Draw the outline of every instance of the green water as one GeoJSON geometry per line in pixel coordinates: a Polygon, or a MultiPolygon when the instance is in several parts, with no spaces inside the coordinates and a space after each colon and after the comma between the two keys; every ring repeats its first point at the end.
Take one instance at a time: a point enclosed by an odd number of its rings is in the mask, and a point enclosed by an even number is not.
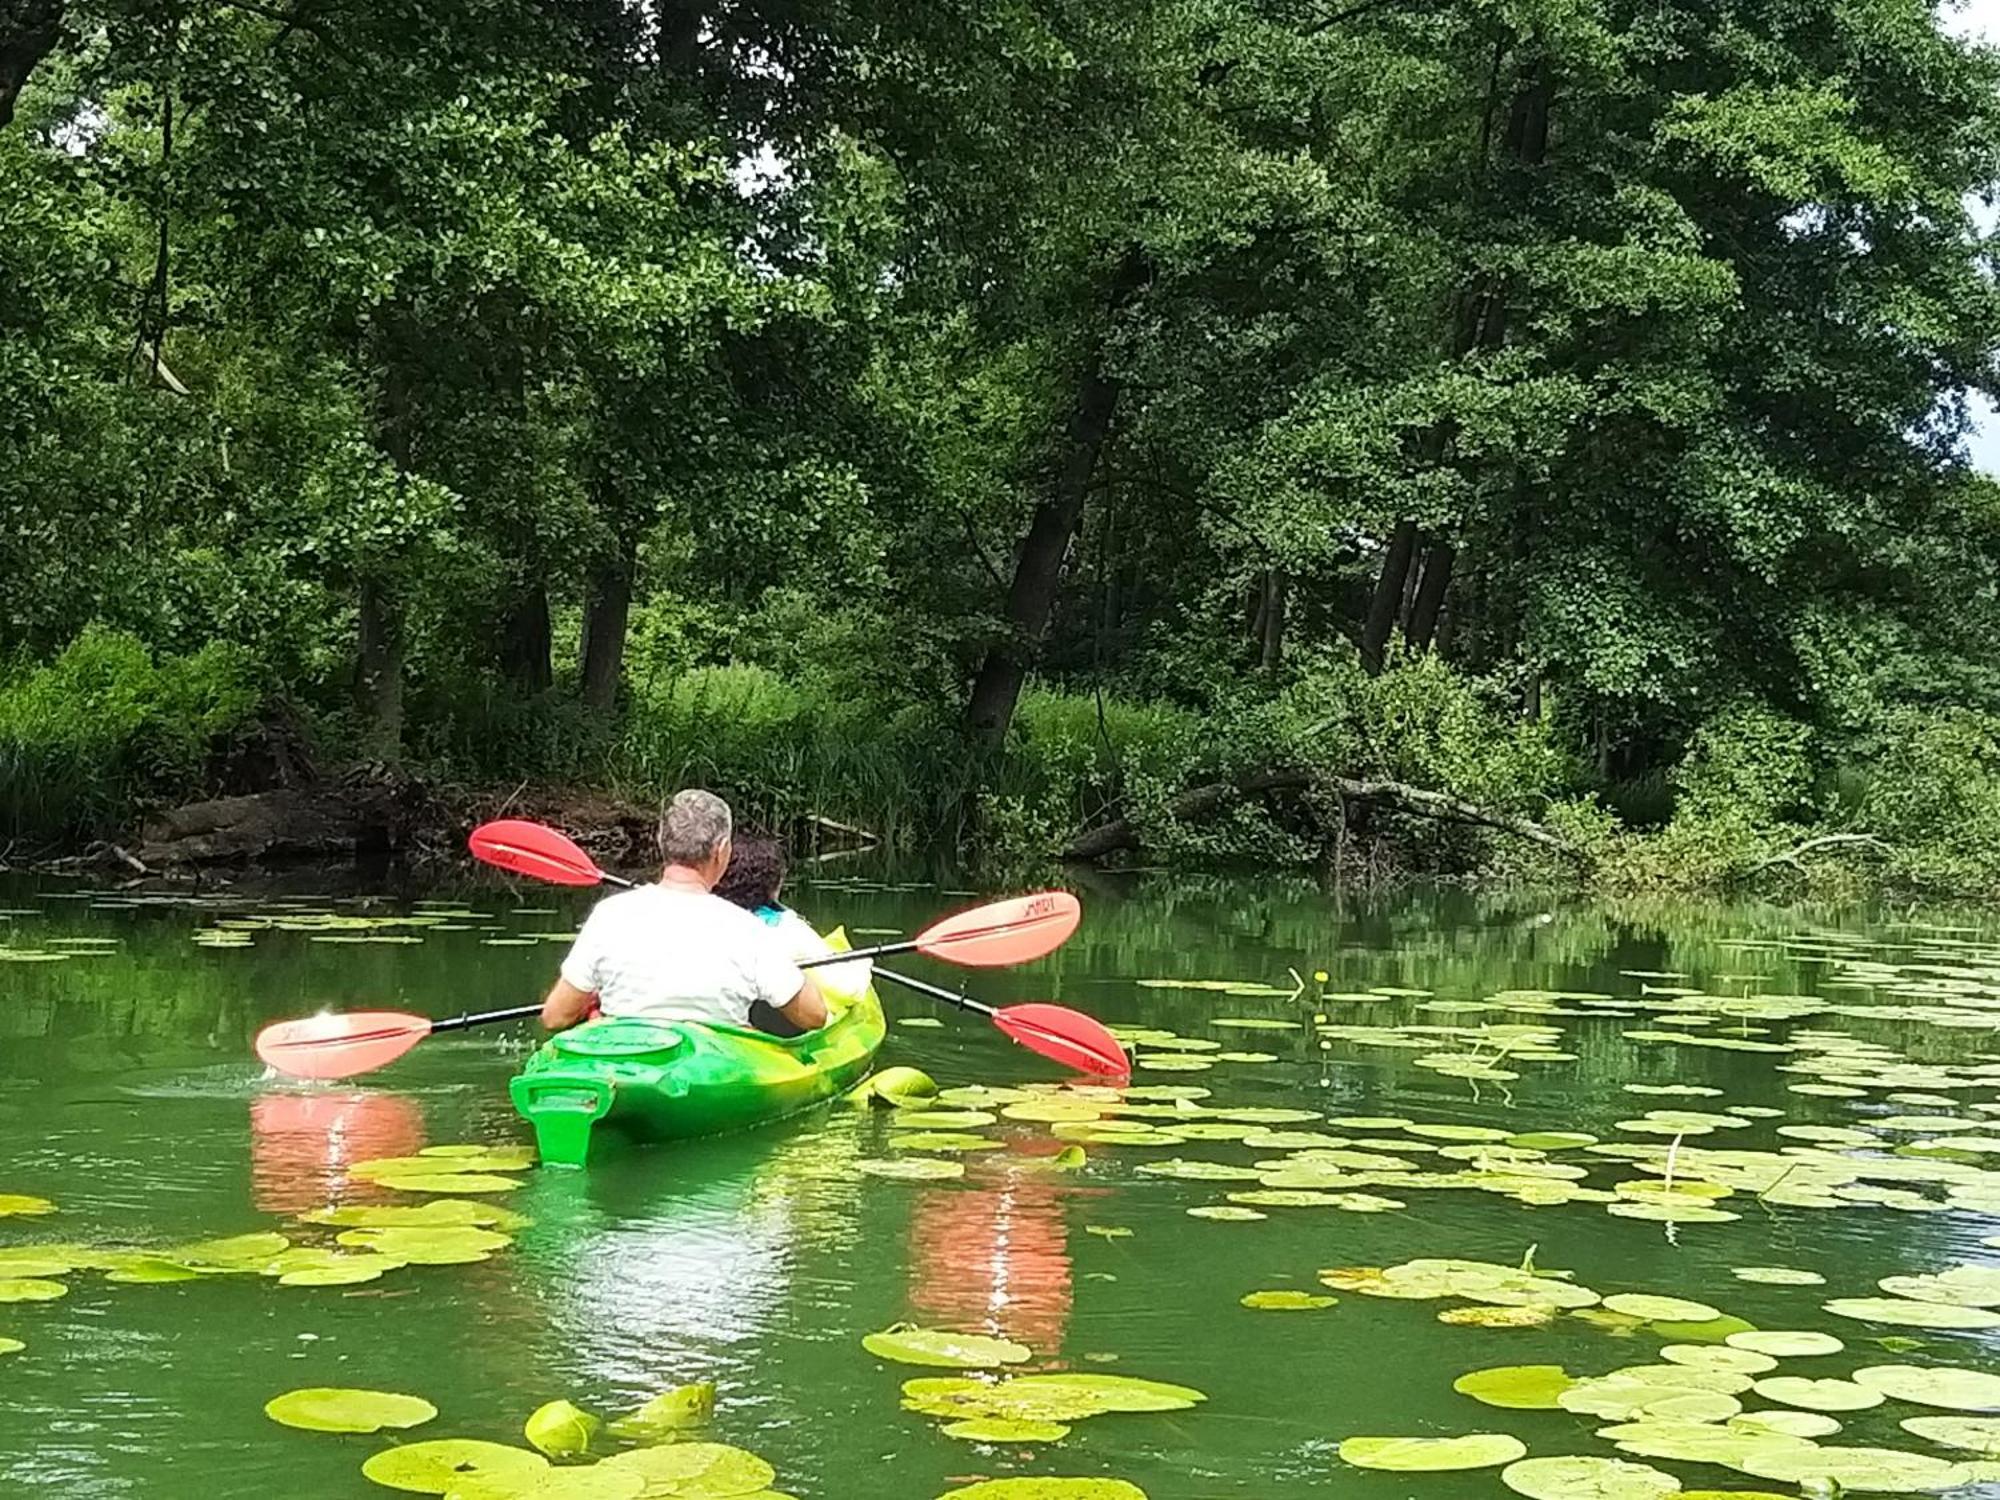
{"type": "MultiPolygon", "coordinates": [[[[1230,1140],[1088,1148],[1081,1171],[1037,1169],[1059,1145],[1047,1125],[1001,1119],[961,1181],[905,1183],[856,1176],[853,1161],[895,1154],[882,1114],[836,1109],[731,1140],[610,1156],[584,1173],[539,1170],[502,1201],[534,1222],[485,1264],[406,1268],[363,1286],[293,1289],[250,1275],[124,1286],[80,1270],[62,1300],[0,1305],[0,1332],[28,1345],[0,1362],[0,1493],[69,1496],[329,1497],[375,1493],[357,1467],[391,1439],[292,1432],[262,1416],[267,1398],[300,1385],[368,1386],[428,1396],[442,1416],[415,1434],[517,1441],[527,1412],[559,1395],[610,1413],[682,1381],[714,1380],[720,1405],[703,1436],[756,1450],[798,1497],[929,1497],[987,1475],[1115,1475],[1164,1500],[1347,1493],[1361,1497],[1502,1495],[1496,1470],[1405,1476],[1347,1469],[1334,1454],[1343,1436],[1510,1432],[1537,1454],[1614,1454],[1588,1415],[1490,1409],[1452,1392],[1454,1377],[1485,1365],[1557,1362],[1582,1375],[1654,1360],[1661,1338],[1573,1319],[1509,1331],[1439,1324],[1440,1302],[1348,1295],[1321,1312],[1258,1312],[1238,1304],[1253,1289],[1318,1289],[1317,1269],[1446,1255],[1567,1269],[1589,1288],[1695,1297],[1766,1328],[1832,1329],[1849,1350],[1784,1369],[1824,1377],[1895,1359],[2000,1369],[1990,1332],[1924,1332],[1834,1318],[1821,1301],[1874,1295],[1877,1277],[1989,1260],[1993,1214],[1944,1206],[1947,1183],[1909,1183],[1914,1202],[1807,1208],[1732,1196],[1733,1222],[1663,1225],[1583,1201],[1536,1206],[1484,1191],[1364,1189],[1407,1206],[1380,1213],[1270,1206],[1258,1222],[1205,1221],[1185,1211],[1259,1185],[1140,1175],[1138,1164],[1172,1156],[1241,1165],[1283,1153],[1230,1140]],[[1124,1374],[1197,1386],[1211,1398],[1193,1411],[1091,1418],[1059,1444],[972,1445],[898,1405],[902,1380],[931,1372],[877,1361],[859,1339],[898,1321],[1003,1334],[1032,1348],[1036,1367],[1124,1374]],[[1746,1285],[1731,1266],[1811,1268],[1825,1288],[1746,1285]],[[1908,1333],[1929,1347],[1893,1355],[1867,1340],[1908,1333]]],[[[1617,1126],[1651,1108],[1781,1110],[1683,1146],[1811,1150],[1774,1133],[1783,1124],[1851,1125],[1898,1112],[1983,1118],[1970,1106],[1995,1098],[2000,955],[1978,930],[1941,931],[1871,914],[1548,907],[1529,897],[1408,896],[1357,905],[1306,888],[1160,882],[1084,891],[1086,924],[1058,959],[974,982],[991,1001],[1044,998],[1278,1061],[1137,1072],[1135,1083],[1210,1089],[1202,1108],[1268,1106],[1667,1145],[1617,1126]],[[1683,1031],[1784,1045],[1800,1031],[1861,1037],[1873,1068],[1901,1057],[1915,1070],[1845,1099],[1791,1091],[1828,1073],[1783,1071],[1823,1052],[1722,1050],[1629,1038],[1664,1021],[1683,1031]],[[1803,1015],[1709,1015],[1643,985],[1729,996],[1804,996],[1803,1015]],[[1523,1023],[1551,1028],[1556,1059],[1513,1059],[1477,1029],[1523,1023]],[[1252,981],[1282,993],[1242,995],[1138,985],[1158,979],[1252,981]],[[1523,990],[1626,998],[1630,1013],[1544,998],[1464,1005],[1523,990]],[[1643,1096],[1629,1083],[1715,1086],[1720,1097],[1643,1096]],[[1291,1031],[1216,1027],[1242,1016],[1296,1021],[1291,1031]],[[1890,1102],[1895,1091],[1951,1098],[1950,1107],[1890,1102]],[[1378,988],[1424,994],[1328,1000],[1378,988]]],[[[271,927],[228,949],[190,941],[222,917],[408,913],[407,901],[318,896],[173,898],[19,883],[0,888],[12,950],[64,951],[53,939],[111,939],[64,961],[0,964],[0,1191],[51,1198],[59,1214],[0,1219],[0,1249],[43,1240],[158,1244],[272,1228],[326,1203],[384,1200],[344,1179],[344,1163],[439,1143],[526,1140],[504,1086],[529,1037],[518,1030],[438,1039],[365,1081],[301,1091],[263,1078],[246,1045],[261,1022],[326,1007],[405,1007],[441,1015],[536,999],[587,899],[494,883],[428,894],[483,913],[409,931],[416,944],[330,943],[271,927]]],[[[888,1062],[921,1065],[944,1084],[1056,1081],[1052,1068],[953,1016],[941,1030],[899,1024],[932,1012],[892,990],[888,1062]]],[[[850,877],[792,892],[820,924],[909,931],[967,896],[850,877]]],[[[1893,1403],[1846,1415],[1838,1439],[1949,1456],[1896,1427],[1925,1409],[1893,1403]]],[[[1792,1490],[1720,1468],[1653,1460],[1691,1488],[1792,1490]]],[[[1634,1176],[1626,1161],[1567,1150],[1594,1190],[1634,1176]]],[[[1386,1125],[1340,1135],[1404,1141],[1422,1171],[1463,1168],[1386,1125]]]]}

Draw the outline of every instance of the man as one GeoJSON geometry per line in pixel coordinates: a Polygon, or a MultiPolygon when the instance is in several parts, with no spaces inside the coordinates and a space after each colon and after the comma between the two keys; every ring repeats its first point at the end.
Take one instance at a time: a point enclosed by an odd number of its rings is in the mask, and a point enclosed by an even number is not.
{"type": "Polygon", "coordinates": [[[828,1019],[825,1000],[811,975],[797,967],[770,928],[753,914],[711,894],[731,857],[732,819],[727,804],[709,792],[690,789],[676,795],[661,818],[658,836],[664,866],[657,882],[611,896],[593,908],[541,1009],[543,1025],[554,1031],[577,1025],[597,1007],[604,1015],[751,1025],[752,1005],[768,1006],[799,1032],[818,1028],[828,1019]]]}

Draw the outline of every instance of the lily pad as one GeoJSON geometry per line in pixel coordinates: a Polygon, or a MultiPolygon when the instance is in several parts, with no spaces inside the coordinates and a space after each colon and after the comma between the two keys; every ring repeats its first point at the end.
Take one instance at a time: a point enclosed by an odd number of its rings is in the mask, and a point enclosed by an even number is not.
{"type": "Polygon", "coordinates": [[[1526,1458],[1504,1469],[1499,1477],[1505,1486],[1531,1500],[1653,1500],[1680,1491],[1679,1479],[1649,1466],[1616,1459],[1579,1456],[1526,1458]]]}
{"type": "Polygon", "coordinates": [[[1921,1416],[1903,1420],[1900,1424],[1904,1430],[1946,1447],[1974,1452],[1985,1458],[2000,1458],[2000,1418],[1981,1417],[1921,1416]]]}
{"type": "Polygon", "coordinates": [[[465,1439],[442,1439],[394,1447],[372,1455],[362,1466],[363,1477],[391,1489],[442,1495],[463,1478],[490,1477],[503,1480],[524,1478],[548,1468],[548,1460],[533,1451],[490,1442],[465,1439]]]}
{"type": "Polygon", "coordinates": [[[1845,1347],[1841,1340],[1829,1334],[1816,1331],[1796,1330],[1749,1330],[1729,1335],[1723,1342],[1729,1347],[1767,1355],[1782,1359],[1838,1353],[1845,1347]]]}
{"type": "Polygon", "coordinates": [[[1663,1347],[1659,1352],[1662,1360],[1695,1368],[1727,1371],[1742,1375],[1758,1375],[1776,1368],[1778,1361],[1770,1355],[1724,1345],[1698,1344],[1677,1344],[1663,1347]]]}
{"type": "Polygon", "coordinates": [[[0,1303],[29,1302],[56,1300],[68,1294],[68,1287],[62,1282],[30,1277],[0,1278],[0,1303]]]}
{"type": "Polygon", "coordinates": [[[280,1285],[317,1287],[351,1285],[374,1280],[391,1270],[399,1269],[403,1262],[392,1257],[375,1253],[359,1253],[345,1256],[330,1256],[324,1261],[285,1272],[277,1278],[280,1285]]]}
{"type": "Polygon", "coordinates": [[[1247,1222],[1267,1219],[1268,1215],[1251,1208],[1227,1204],[1223,1205],[1206,1205],[1191,1207],[1186,1210],[1188,1216],[1227,1222],[1247,1222]]]}
{"type": "Polygon", "coordinates": [[[853,1164],[854,1169],[864,1175],[892,1180],[931,1181],[964,1177],[966,1168],[962,1162],[935,1157],[909,1157],[885,1159],[858,1159],[853,1164]]]}
{"type": "Polygon", "coordinates": [[[1029,1419],[990,1417],[974,1417],[947,1424],[939,1430],[946,1436],[964,1440],[999,1443],[1014,1442],[1049,1442],[1059,1440],[1071,1431],[1070,1426],[1058,1422],[1029,1419]]]}
{"type": "Polygon", "coordinates": [[[1056,1390],[1087,1394],[1103,1411],[1128,1413],[1157,1412],[1187,1409],[1207,1399],[1206,1394],[1190,1387],[1131,1377],[1082,1373],[1017,1376],[1007,1383],[1015,1390],[1029,1392],[1056,1390]]]}
{"type": "Polygon", "coordinates": [[[987,1480],[944,1492],[937,1500],[1148,1500],[1145,1491],[1126,1481],[1107,1478],[1022,1477],[987,1480]]]}
{"type": "Polygon", "coordinates": [[[597,1467],[635,1471],[647,1480],[647,1493],[691,1497],[721,1497],[747,1496],[767,1488],[775,1477],[773,1467],[759,1456],[731,1445],[708,1442],[685,1442],[638,1449],[605,1459],[597,1467]]]}
{"type": "Polygon", "coordinates": [[[1651,1322],[1704,1322],[1724,1316],[1720,1310],[1703,1303],[1671,1297],[1642,1294],[1617,1294],[1604,1299],[1603,1306],[1609,1310],[1651,1322]]]}
{"type": "Polygon", "coordinates": [[[1934,1329],[1974,1330],[2000,1327],[2000,1312],[1979,1308],[1895,1298],[1861,1298],[1857,1299],[1836,1299],[1823,1304],[1825,1310],[1839,1316],[1867,1322],[1934,1329]]]}
{"type": "Polygon", "coordinates": [[[713,1416],[716,1400],[716,1387],[712,1381],[683,1384],[669,1389],[609,1423],[611,1435],[635,1442],[650,1443],[672,1441],[686,1428],[700,1424],[713,1416]]]}
{"type": "Polygon", "coordinates": [[[1843,1489],[1879,1493],[1928,1493],[1954,1488],[1969,1482],[1972,1476],[1965,1466],[1932,1457],[1872,1447],[1804,1446],[1753,1453],[1736,1466],[1759,1477],[1797,1484],[1812,1481],[1832,1481],[1843,1489]]]}
{"type": "Polygon", "coordinates": [[[1554,1320],[1556,1309],[1545,1305],[1521,1306],[1466,1306],[1440,1310],[1436,1320],[1447,1325],[1489,1328],[1516,1328],[1545,1326],[1554,1320]]]}
{"type": "Polygon", "coordinates": [[[1560,1408],[1559,1396],[1576,1383],[1563,1367],[1554,1365],[1517,1365],[1492,1368],[1470,1372],[1453,1381],[1453,1390],[1494,1407],[1525,1410],[1555,1410],[1560,1408]]]}
{"type": "Polygon", "coordinates": [[[1854,1372],[1854,1382],[1894,1399],[1950,1410],[1974,1412],[2000,1411],[2000,1376],[1958,1367],[1921,1367],[1906,1365],[1871,1366],[1854,1372]]]}
{"type": "Polygon", "coordinates": [[[534,1448],[550,1458],[565,1460],[580,1458],[588,1452],[592,1442],[603,1427],[602,1419],[578,1407],[567,1399],[555,1399],[537,1408],[524,1423],[524,1435],[534,1448]]]}
{"type": "Polygon", "coordinates": [[[52,1201],[36,1196],[20,1194],[0,1194],[0,1218],[12,1216],[40,1216],[54,1213],[57,1207],[52,1201]]]}
{"type": "Polygon", "coordinates": [[[0,1356],[19,1352],[27,1347],[25,1343],[19,1340],[0,1336],[0,1356]]]}
{"type": "Polygon", "coordinates": [[[1243,1296],[1239,1302],[1246,1308],[1270,1310],[1313,1310],[1335,1305],[1339,1299],[1331,1295],[1307,1293],[1303,1291],[1278,1289],[1254,1291],[1243,1296]]]}
{"type": "Polygon", "coordinates": [[[1780,1404],[1820,1412],[1841,1412],[1867,1409],[1880,1404],[1884,1397],[1880,1391],[1845,1380],[1780,1376],[1757,1381],[1753,1388],[1758,1395],[1780,1404]]]}
{"type": "Polygon", "coordinates": [[[1341,1442],[1338,1452],[1342,1461],[1359,1468],[1400,1472],[1432,1472],[1483,1468],[1512,1463],[1528,1454],[1527,1446],[1512,1435],[1483,1433],[1444,1438],[1352,1437],[1341,1442]]]}
{"type": "Polygon", "coordinates": [[[1032,1350],[1017,1342],[988,1336],[926,1329],[909,1325],[900,1325],[863,1337],[862,1347],[879,1358],[910,1364],[949,1368],[980,1369],[1023,1363],[1032,1357],[1032,1350]]]}
{"type": "Polygon", "coordinates": [[[517,1190],[522,1184],[518,1180],[494,1175],[464,1172],[438,1172],[373,1177],[369,1180],[381,1187],[397,1191],[447,1195],[501,1193],[517,1190]]]}
{"type": "Polygon", "coordinates": [[[341,1245],[366,1249],[410,1264],[437,1265],[474,1263],[486,1260],[490,1252],[513,1243],[508,1236],[469,1226],[419,1227],[360,1228],[344,1231],[336,1237],[341,1245]]]}
{"type": "Polygon", "coordinates": [[[435,1419],[438,1409],[426,1399],[410,1395],[355,1388],[303,1388],[276,1396],[264,1405],[266,1415],[279,1424],[304,1430],[339,1433],[372,1433],[386,1428],[407,1429],[435,1419]]]}
{"type": "Polygon", "coordinates": [[[1824,1284],[1826,1278],[1818,1273],[1806,1270],[1781,1267],[1737,1267],[1732,1269],[1732,1275],[1738,1280],[1758,1284],[1794,1286],[1817,1285],[1824,1284]]]}

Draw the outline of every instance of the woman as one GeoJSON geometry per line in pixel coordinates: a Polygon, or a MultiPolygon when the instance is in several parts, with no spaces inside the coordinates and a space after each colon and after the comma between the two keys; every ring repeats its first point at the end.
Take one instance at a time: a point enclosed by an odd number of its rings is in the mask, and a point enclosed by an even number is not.
{"type": "MultiPolygon", "coordinates": [[[[834,951],[810,924],[778,901],[788,866],[782,843],[775,838],[746,833],[735,840],[728,864],[713,893],[755,914],[771,928],[791,958],[814,957],[834,951]]],[[[797,1037],[805,1032],[770,1006],[759,1003],[751,1007],[751,1023],[760,1030],[779,1037],[797,1037]]]]}

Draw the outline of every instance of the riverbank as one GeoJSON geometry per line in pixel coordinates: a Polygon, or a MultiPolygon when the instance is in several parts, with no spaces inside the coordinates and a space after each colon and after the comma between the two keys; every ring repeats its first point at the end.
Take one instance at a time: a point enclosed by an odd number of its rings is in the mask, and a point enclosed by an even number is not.
{"type": "Polygon", "coordinates": [[[488,816],[533,816],[566,829],[608,865],[645,864],[659,798],[690,783],[722,790],[746,822],[780,831],[804,855],[872,847],[937,854],[998,877],[1058,863],[1289,870],[1370,886],[1414,878],[1529,884],[1609,894],[1647,890],[1844,895],[1873,891],[1991,900],[2000,895],[2000,732],[1970,710],[1885,710],[1865,733],[1831,734],[1752,706],[1717,714],[1696,731],[1668,774],[1616,781],[1566,751],[1561,715],[1530,718],[1432,657],[1397,663],[1379,674],[1327,667],[1190,704],[1038,687],[1027,692],[1001,747],[974,748],[942,705],[752,665],[696,666],[634,692],[616,713],[592,714],[566,693],[414,704],[409,753],[394,762],[364,758],[339,710],[274,695],[254,664],[218,646],[181,658],[152,653],[131,638],[93,631],[51,663],[0,682],[0,859],[16,867],[84,861],[126,871],[388,855],[417,863],[461,858],[465,832],[488,816]]]}

